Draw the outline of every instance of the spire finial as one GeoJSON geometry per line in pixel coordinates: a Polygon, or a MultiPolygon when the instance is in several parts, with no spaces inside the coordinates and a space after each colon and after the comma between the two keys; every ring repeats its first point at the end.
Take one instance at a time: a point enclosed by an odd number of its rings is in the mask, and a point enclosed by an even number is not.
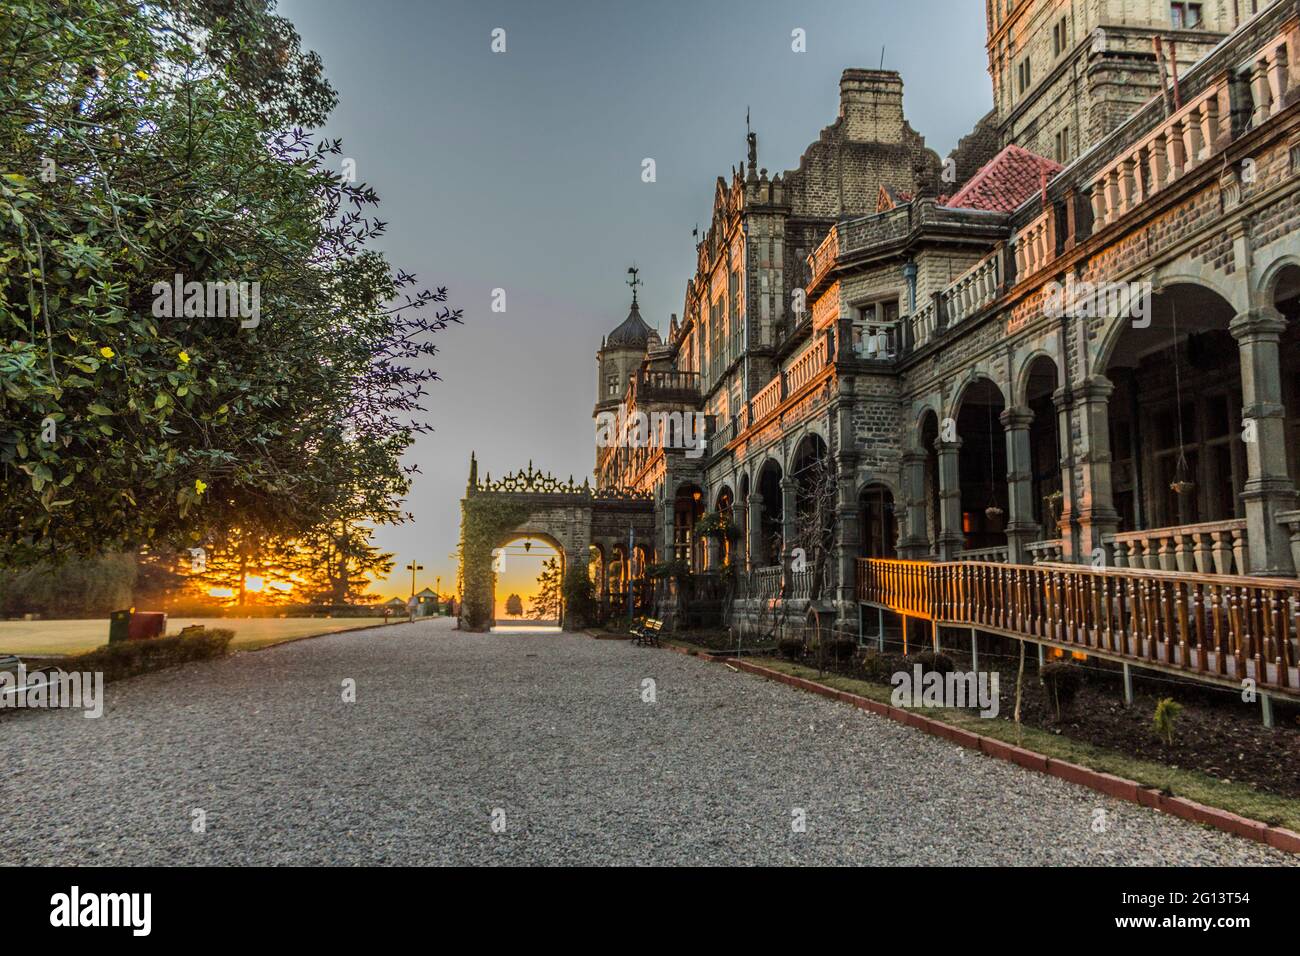
{"type": "Polygon", "coordinates": [[[631,277],[626,283],[633,289],[633,298],[632,303],[633,307],[637,307],[637,288],[644,283],[638,277],[639,268],[634,264],[626,270],[631,277]]]}

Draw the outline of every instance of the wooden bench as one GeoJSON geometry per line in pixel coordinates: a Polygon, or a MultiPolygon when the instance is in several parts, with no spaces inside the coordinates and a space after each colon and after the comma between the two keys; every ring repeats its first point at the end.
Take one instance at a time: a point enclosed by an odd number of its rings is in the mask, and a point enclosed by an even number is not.
{"type": "Polygon", "coordinates": [[[630,629],[633,636],[633,644],[644,646],[660,646],[660,633],[663,627],[663,622],[657,619],[643,618],[630,629]]]}

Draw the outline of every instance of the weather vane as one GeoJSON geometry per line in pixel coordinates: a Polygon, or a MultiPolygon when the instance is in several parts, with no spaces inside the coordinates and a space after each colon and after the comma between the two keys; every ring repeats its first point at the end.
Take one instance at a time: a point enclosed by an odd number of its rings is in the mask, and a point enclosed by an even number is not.
{"type": "Polygon", "coordinates": [[[637,305],[637,287],[644,283],[638,278],[639,268],[634,265],[626,270],[631,277],[626,283],[633,289],[633,306],[637,305]]]}

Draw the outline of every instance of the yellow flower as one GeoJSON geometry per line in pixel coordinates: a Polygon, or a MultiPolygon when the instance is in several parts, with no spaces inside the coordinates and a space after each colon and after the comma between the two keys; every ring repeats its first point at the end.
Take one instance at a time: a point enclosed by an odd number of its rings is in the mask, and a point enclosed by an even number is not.
{"type": "Polygon", "coordinates": [[[148,79],[148,75],[145,71],[141,70],[136,70],[135,75],[139,80],[143,81],[148,79]]]}
{"type": "Polygon", "coordinates": [[[208,487],[201,479],[195,479],[195,491],[196,495],[201,496],[208,487]]]}
{"type": "Polygon", "coordinates": [[[182,351],[177,355],[182,364],[189,364],[190,358],[186,351],[182,351]]]}
{"type": "Polygon", "coordinates": [[[102,357],[106,359],[112,359],[115,355],[114,351],[109,347],[105,346],[100,348],[99,352],[102,357]]]}

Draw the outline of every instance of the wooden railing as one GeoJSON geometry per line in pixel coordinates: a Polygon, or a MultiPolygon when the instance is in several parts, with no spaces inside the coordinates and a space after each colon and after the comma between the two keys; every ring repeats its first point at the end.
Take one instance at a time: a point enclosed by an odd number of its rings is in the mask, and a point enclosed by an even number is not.
{"type": "Polygon", "coordinates": [[[1249,677],[1261,688],[1300,698],[1300,675],[1295,664],[1300,653],[1300,581],[1264,578],[1178,574],[1156,571],[957,562],[933,563],[878,559],[858,559],[858,600],[941,624],[971,627],[1225,684],[1238,684],[1249,677]]]}
{"type": "Polygon", "coordinates": [[[1246,574],[1246,520],[1225,521],[1119,533],[1103,536],[1103,542],[1108,548],[1109,563],[1118,568],[1132,568],[1206,574],[1246,574]]]}

